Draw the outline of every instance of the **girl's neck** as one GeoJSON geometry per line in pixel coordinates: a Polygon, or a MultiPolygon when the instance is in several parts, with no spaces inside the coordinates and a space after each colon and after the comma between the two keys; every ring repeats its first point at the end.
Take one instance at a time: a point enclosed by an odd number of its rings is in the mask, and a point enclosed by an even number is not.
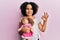
{"type": "Polygon", "coordinates": [[[26,17],[32,18],[34,16],[28,16],[26,17]]]}
{"type": "Polygon", "coordinates": [[[34,19],[36,17],[32,16],[25,16],[28,18],[34,19]]]}

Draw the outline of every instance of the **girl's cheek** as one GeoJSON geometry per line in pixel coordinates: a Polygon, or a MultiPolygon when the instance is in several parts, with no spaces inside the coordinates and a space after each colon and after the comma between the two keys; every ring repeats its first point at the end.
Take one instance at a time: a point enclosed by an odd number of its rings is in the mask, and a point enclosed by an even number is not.
{"type": "Polygon", "coordinates": [[[33,10],[31,10],[31,11],[33,15],[33,10]]]}
{"type": "Polygon", "coordinates": [[[28,10],[26,10],[26,13],[28,13],[28,10]]]}

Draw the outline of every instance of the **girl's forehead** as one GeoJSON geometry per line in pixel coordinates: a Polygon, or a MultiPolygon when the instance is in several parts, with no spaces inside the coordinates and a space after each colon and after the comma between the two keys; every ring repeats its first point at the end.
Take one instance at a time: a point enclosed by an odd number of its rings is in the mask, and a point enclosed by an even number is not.
{"type": "Polygon", "coordinates": [[[32,8],[32,5],[31,4],[27,4],[27,6],[25,7],[32,8]]]}

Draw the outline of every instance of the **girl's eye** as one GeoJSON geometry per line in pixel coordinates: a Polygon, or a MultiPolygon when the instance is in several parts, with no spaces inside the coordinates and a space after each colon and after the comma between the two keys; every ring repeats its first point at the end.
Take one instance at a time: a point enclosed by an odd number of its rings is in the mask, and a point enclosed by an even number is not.
{"type": "Polygon", "coordinates": [[[30,8],[25,8],[28,9],[30,8]]]}
{"type": "Polygon", "coordinates": [[[32,8],[28,9],[30,8],[25,8],[28,10],[34,10],[32,8]]]}

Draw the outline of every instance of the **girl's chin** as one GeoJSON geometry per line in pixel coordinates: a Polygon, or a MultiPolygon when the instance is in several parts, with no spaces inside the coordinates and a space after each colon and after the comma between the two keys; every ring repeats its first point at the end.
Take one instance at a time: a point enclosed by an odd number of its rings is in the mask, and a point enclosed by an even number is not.
{"type": "Polygon", "coordinates": [[[33,16],[31,15],[26,15],[29,16],[33,16]]]}

